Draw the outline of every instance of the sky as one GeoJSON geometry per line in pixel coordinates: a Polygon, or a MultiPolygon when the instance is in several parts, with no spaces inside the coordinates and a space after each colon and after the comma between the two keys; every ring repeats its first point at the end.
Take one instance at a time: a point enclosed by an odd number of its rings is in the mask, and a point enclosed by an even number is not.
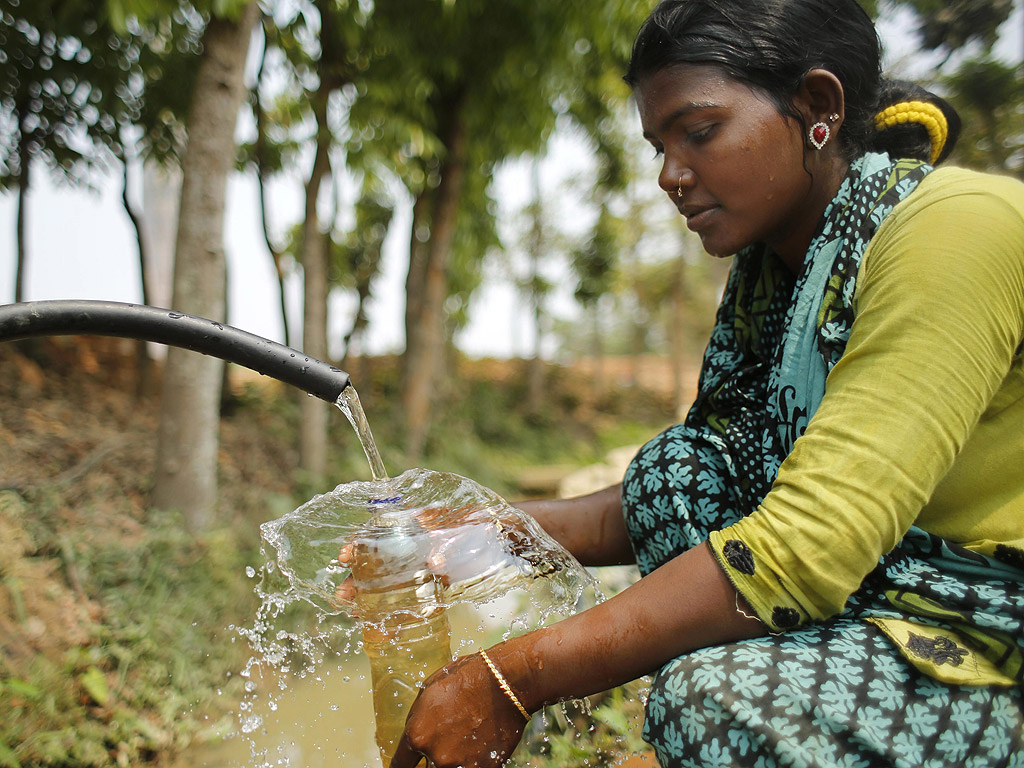
{"type": "MultiPolygon", "coordinates": [[[[29,259],[25,300],[76,298],[141,302],[138,260],[133,230],[120,202],[120,172],[96,177],[93,192],[55,183],[38,163],[27,202],[29,259]]],[[[283,342],[275,278],[258,219],[256,182],[251,174],[235,174],[228,183],[225,237],[230,289],[228,322],[250,332],[283,342]]],[[[534,346],[529,314],[507,277],[492,267],[472,304],[470,325],[456,338],[460,348],[468,355],[506,357],[531,354],[534,346]]],[[[411,200],[402,200],[386,244],[382,273],[374,285],[367,353],[399,352],[404,344],[404,285],[411,200]]],[[[557,134],[541,167],[541,185],[563,227],[583,233],[593,220],[594,212],[564,191],[567,180],[593,173],[593,163],[582,143],[568,133],[557,134]]],[[[530,199],[529,162],[509,162],[496,171],[494,189],[502,219],[506,221],[530,199]]],[[[9,193],[0,196],[0,302],[14,301],[16,198],[9,193]]],[[[887,53],[887,66],[912,77],[928,71],[935,63],[922,58],[909,63],[905,52],[912,49],[907,19],[898,17],[879,27],[887,53]]],[[[272,189],[276,217],[272,226],[280,230],[301,215],[300,178],[277,183],[272,189]]],[[[572,281],[560,264],[549,262],[547,278],[558,287],[551,305],[555,315],[570,316],[575,309],[571,299],[572,281]]],[[[998,50],[1010,61],[1020,61],[1024,24],[1019,1],[998,50]]],[[[354,308],[351,301],[339,297],[330,306],[331,337],[339,340],[348,328],[354,308]]],[[[296,280],[288,287],[291,306],[298,307],[300,287],[296,280]]],[[[141,190],[141,170],[132,169],[133,189],[141,190]]],[[[166,233],[154,242],[172,245],[173,235],[166,233]]],[[[341,354],[336,342],[331,355],[341,354]]],[[[152,303],[166,306],[168,298],[152,303]]]]}

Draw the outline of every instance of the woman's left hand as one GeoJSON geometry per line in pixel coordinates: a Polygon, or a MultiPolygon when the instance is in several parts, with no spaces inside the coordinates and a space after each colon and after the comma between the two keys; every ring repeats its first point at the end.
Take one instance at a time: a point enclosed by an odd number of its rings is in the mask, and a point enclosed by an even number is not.
{"type": "Polygon", "coordinates": [[[414,768],[425,756],[435,768],[499,768],[515,749],[527,724],[522,715],[500,688],[480,655],[474,654],[454,660],[429,677],[410,709],[405,728],[389,768],[414,768]]]}

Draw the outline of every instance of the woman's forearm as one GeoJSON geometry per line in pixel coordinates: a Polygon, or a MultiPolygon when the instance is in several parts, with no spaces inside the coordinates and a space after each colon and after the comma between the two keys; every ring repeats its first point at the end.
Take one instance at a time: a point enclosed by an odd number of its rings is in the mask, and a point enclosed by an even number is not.
{"type": "Polygon", "coordinates": [[[546,532],[585,565],[592,566],[629,564],[635,561],[621,509],[621,483],[587,495],[566,499],[539,500],[518,502],[515,506],[532,516],[546,532]]]}
{"type": "Polygon", "coordinates": [[[532,710],[549,703],[591,695],[650,673],[671,659],[694,649],[766,634],[766,627],[750,613],[705,543],[677,557],[611,599],[556,624],[499,644],[490,653],[524,704],[532,710]]]}

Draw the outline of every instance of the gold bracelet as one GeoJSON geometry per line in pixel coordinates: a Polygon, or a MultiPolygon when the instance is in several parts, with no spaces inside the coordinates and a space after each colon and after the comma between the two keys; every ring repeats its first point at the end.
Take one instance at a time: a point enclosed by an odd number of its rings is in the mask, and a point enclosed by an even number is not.
{"type": "Polygon", "coordinates": [[[521,703],[502,674],[484,650],[480,650],[479,653],[487,665],[501,689],[508,697],[525,719],[527,722],[531,719],[530,715],[521,703]]]}

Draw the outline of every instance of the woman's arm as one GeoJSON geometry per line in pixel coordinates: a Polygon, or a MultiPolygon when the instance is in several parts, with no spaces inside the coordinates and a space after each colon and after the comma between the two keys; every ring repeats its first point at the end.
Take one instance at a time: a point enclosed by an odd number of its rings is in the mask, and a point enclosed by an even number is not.
{"type": "MultiPolygon", "coordinates": [[[[548,703],[591,695],[652,672],[665,662],[690,650],[765,634],[765,625],[752,617],[705,544],[680,555],[609,600],[568,619],[496,645],[487,652],[523,705],[531,712],[548,703]]],[[[480,655],[476,654],[458,659],[430,677],[411,709],[403,734],[390,768],[413,768],[424,754],[439,768],[458,765],[467,768],[496,768],[513,752],[525,726],[524,718],[501,689],[480,655]]]]}
{"type": "Polygon", "coordinates": [[[585,565],[592,566],[632,564],[635,560],[629,540],[621,508],[621,483],[587,495],[568,499],[536,500],[517,502],[515,506],[533,517],[547,533],[585,565]]]}

